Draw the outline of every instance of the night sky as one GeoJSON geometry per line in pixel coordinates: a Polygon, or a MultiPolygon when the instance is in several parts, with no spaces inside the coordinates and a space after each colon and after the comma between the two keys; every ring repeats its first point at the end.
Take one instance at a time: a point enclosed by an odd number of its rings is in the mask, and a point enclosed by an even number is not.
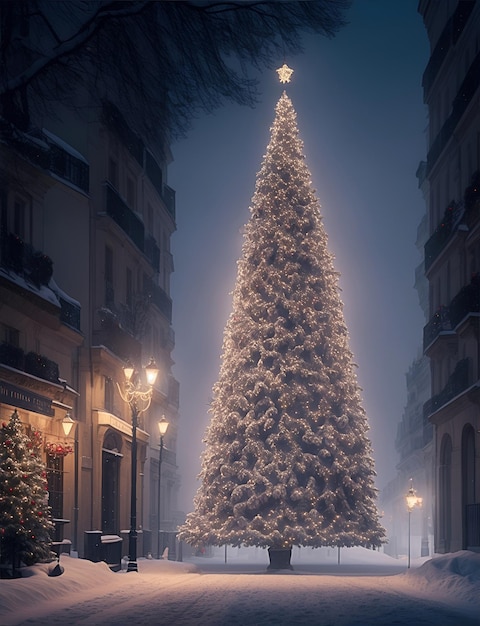
{"type": "MultiPolygon", "coordinates": [[[[428,38],[417,8],[418,0],[355,0],[347,15],[349,23],[332,40],[319,36],[305,37],[305,53],[285,60],[295,70],[287,91],[293,103],[313,183],[322,206],[322,215],[340,279],[345,316],[365,408],[369,417],[379,489],[395,476],[398,459],[393,442],[407,400],[405,375],[413,359],[420,353],[425,321],[414,289],[415,269],[422,259],[415,245],[417,227],[426,209],[415,173],[420,161],[426,158],[427,111],[422,99],[422,75],[429,56],[428,38]]],[[[231,307],[231,295],[235,282],[237,261],[241,253],[243,227],[247,220],[256,177],[269,140],[275,105],[283,90],[274,68],[260,75],[260,101],[254,109],[231,105],[196,120],[186,138],[172,145],[174,163],[170,166],[168,183],[177,193],[177,230],[172,239],[175,272],[172,277],[173,321],[176,338],[174,374],[180,383],[180,428],[177,460],[182,478],[180,509],[189,512],[197,486],[203,435],[209,421],[208,406],[219,369],[223,332],[231,307]]],[[[277,68],[285,61],[278,58],[277,68]]]]}

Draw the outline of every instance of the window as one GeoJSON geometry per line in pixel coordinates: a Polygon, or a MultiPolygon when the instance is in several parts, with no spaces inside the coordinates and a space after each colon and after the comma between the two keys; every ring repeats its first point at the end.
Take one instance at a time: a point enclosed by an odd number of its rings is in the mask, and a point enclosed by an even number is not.
{"type": "Polygon", "coordinates": [[[47,480],[49,496],[49,505],[51,508],[52,518],[56,518],[63,519],[63,457],[59,457],[47,455],[47,461],[46,465],[47,473],[47,480]]]}
{"type": "Polygon", "coordinates": [[[109,377],[104,377],[104,409],[110,413],[114,413],[114,387],[113,380],[109,377]]]}
{"type": "Polygon", "coordinates": [[[0,325],[0,341],[15,347],[18,348],[20,343],[19,340],[20,334],[19,330],[15,328],[2,323],[0,325]]]}
{"type": "Polygon", "coordinates": [[[12,223],[10,225],[12,232],[23,240],[29,243],[31,242],[31,206],[29,201],[25,198],[16,195],[13,201],[12,223]]]}
{"type": "Polygon", "coordinates": [[[150,234],[154,234],[153,210],[152,205],[148,202],[147,209],[147,230],[150,234]]]}
{"type": "Polygon", "coordinates": [[[118,164],[117,160],[112,157],[109,157],[108,168],[108,180],[114,187],[118,189],[118,164]]]}
{"type": "Polygon", "coordinates": [[[126,296],[125,300],[127,307],[131,309],[133,304],[133,283],[132,272],[130,268],[126,268],[126,296]]]}
{"type": "Polygon", "coordinates": [[[113,269],[113,251],[108,245],[105,248],[105,302],[108,307],[114,303],[113,269]]]}
{"type": "Polygon", "coordinates": [[[132,176],[128,176],[127,179],[126,198],[128,206],[135,211],[136,205],[136,183],[132,176]]]}

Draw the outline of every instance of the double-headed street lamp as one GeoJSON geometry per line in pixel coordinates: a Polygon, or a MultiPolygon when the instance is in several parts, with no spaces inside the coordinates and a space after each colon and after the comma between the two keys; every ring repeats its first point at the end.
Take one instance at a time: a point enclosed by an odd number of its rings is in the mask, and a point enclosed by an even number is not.
{"type": "Polygon", "coordinates": [[[153,357],[145,368],[147,386],[143,385],[141,379],[140,374],[130,365],[123,368],[125,379],[125,385],[123,391],[117,382],[117,387],[121,398],[130,406],[132,421],[132,442],[131,465],[131,492],[130,515],[129,546],[129,559],[127,572],[134,571],[138,571],[137,556],[136,503],[137,496],[136,492],[137,466],[137,433],[138,419],[139,415],[147,410],[151,403],[153,388],[159,371],[153,357]]]}
{"type": "Polygon", "coordinates": [[[408,563],[407,567],[410,568],[410,559],[411,537],[411,514],[415,506],[422,507],[423,498],[417,496],[415,491],[413,487],[413,479],[410,479],[410,487],[405,497],[409,516],[408,519],[408,563]]]}
{"type": "Polygon", "coordinates": [[[157,517],[157,559],[160,559],[161,544],[160,541],[160,533],[161,527],[160,516],[161,488],[161,468],[163,451],[164,443],[164,436],[168,428],[169,423],[163,414],[162,418],[158,424],[160,436],[159,464],[158,485],[157,517]]]}

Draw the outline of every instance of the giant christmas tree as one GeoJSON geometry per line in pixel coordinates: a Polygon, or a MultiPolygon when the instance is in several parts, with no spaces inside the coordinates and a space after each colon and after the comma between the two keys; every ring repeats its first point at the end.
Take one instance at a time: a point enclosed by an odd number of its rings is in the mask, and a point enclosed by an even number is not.
{"type": "MultiPolygon", "coordinates": [[[[277,104],[271,138],[257,179],[233,296],[233,308],[224,333],[221,368],[211,407],[211,421],[205,438],[206,448],[202,457],[201,484],[195,499],[195,508],[179,531],[180,538],[191,544],[268,546],[273,549],[290,549],[292,545],[315,546],[379,546],[385,537],[377,513],[374,463],[367,433],[368,425],[356,380],[339,291],[338,281],[311,178],[304,156],[292,103],[285,91],[277,104]]],[[[288,72],[281,82],[288,82],[288,72]]]]}
{"type": "Polygon", "coordinates": [[[50,549],[50,532],[53,528],[49,507],[45,466],[40,459],[39,453],[42,437],[38,431],[32,431],[29,437],[23,432],[19,416],[15,409],[8,422],[2,422],[0,429],[0,564],[6,566],[12,576],[18,575],[18,569],[22,564],[29,565],[55,556],[50,549]]]}

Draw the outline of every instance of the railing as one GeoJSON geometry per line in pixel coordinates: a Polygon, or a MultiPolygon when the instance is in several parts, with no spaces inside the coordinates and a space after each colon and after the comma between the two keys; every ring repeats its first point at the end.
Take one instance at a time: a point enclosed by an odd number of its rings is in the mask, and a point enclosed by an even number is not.
{"type": "Polygon", "coordinates": [[[454,13],[448,21],[437,43],[428,63],[423,76],[423,88],[428,92],[452,44],[455,45],[462,32],[474,6],[474,2],[464,1],[460,1],[454,13]]]}
{"type": "Polygon", "coordinates": [[[49,167],[50,171],[54,173],[61,178],[71,183],[88,194],[89,188],[89,167],[87,163],[75,157],[75,156],[63,149],[57,144],[47,138],[47,141],[50,147],[50,160],[49,167]]]}
{"type": "Polygon", "coordinates": [[[56,141],[53,134],[36,128],[25,134],[4,120],[0,121],[2,135],[5,141],[25,158],[37,167],[55,174],[60,178],[73,184],[84,192],[88,193],[89,187],[89,164],[64,148],[60,139],[56,141]]]}
{"type": "Polygon", "coordinates": [[[160,268],[160,249],[157,244],[153,236],[147,235],[145,238],[144,252],[150,263],[150,264],[155,271],[158,272],[160,268]]]}
{"type": "MultiPolygon", "coordinates": [[[[53,273],[53,264],[51,259],[40,251],[34,249],[31,245],[27,244],[19,237],[13,233],[9,233],[0,237],[0,266],[22,277],[35,288],[48,287],[53,273]]],[[[52,290],[60,303],[60,322],[80,331],[80,306],[71,301],[67,300],[52,290]]]]}
{"type": "Polygon", "coordinates": [[[46,356],[32,352],[25,354],[23,350],[11,344],[5,342],[0,345],[0,363],[7,366],[27,373],[42,379],[58,384],[59,380],[59,368],[57,363],[47,358],[46,356]]]}
{"type": "Polygon", "coordinates": [[[440,223],[427,241],[424,247],[425,271],[427,271],[437,257],[444,248],[446,244],[450,239],[451,235],[455,232],[457,226],[464,211],[463,203],[459,204],[452,201],[447,207],[440,223]]]}
{"type": "Polygon", "coordinates": [[[446,120],[432,144],[427,156],[427,174],[429,174],[449,140],[452,136],[455,129],[478,87],[480,83],[480,52],[472,63],[461,85],[453,102],[452,111],[450,115],[446,120]]]}
{"type": "Polygon", "coordinates": [[[442,305],[429,321],[423,330],[423,348],[425,353],[427,348],[438,336],[442,332],[452,331],[452,326],[449,314],[449,308],[442,305]]]}
{"type": "Polygon", "coordinates": [[[172,320],[172,300],[161,287],[157,285],[152,281],[145,287],[145,295],[149,297],[150,300],[167,319],[170,323],[172,320]]]}
{"type": "Polygon", "coordinates": [[[142,222],[128,206],[110,184],[106,183],[106,209],[107,213],[122,229],[142,252],[144,251],[144,226],[142,222]]]}
{"type": "Polygon", "coordinates": [[[176,216],[175,195],[175,190],[168,186],[169,185],[163,184],[163,190],[162,197],[168,212],[174,220],[176,216]]]}
{"type": "Polygon", "coordinates": [[[468,357],[458,362],[454,371],[449,378],[444,388],[440,393],[433,396],[424,404],[424,420],[428,421],[428,416],[439,410],[444,405],[467,389],[469,385],[469,359],[468,357]]]}
{"type": "Polygon", "coordinates": [[[80,317],[81,311],[80,307],[72,302],[67,300],[60,296],[57,296],[59,300],[61,308],[60,319],[65,325],[67,325],[76,330],[80,330],[80,317]]]}
{"type": "Polygon", "coordinates": [[[452,326],[454,328],[470,313],[480,313],[480,276],[476,275],[472,280],[470,284],[462,288],[456,296],[454,297],[449,306],[449,314],[452,326]]]}
{"type": "Polygon", "coordinates": [[[468,285],[464,286],[452,300],[448,306],[441,306],[437,312],[432,317],[424,328],[423,335],[423,347],[425,352],[428,347],[438,336],[442,332],[453,332],[460,322],[470,314],[475,314],[480,313],[480,274],[475,274],[468,285]]]}

